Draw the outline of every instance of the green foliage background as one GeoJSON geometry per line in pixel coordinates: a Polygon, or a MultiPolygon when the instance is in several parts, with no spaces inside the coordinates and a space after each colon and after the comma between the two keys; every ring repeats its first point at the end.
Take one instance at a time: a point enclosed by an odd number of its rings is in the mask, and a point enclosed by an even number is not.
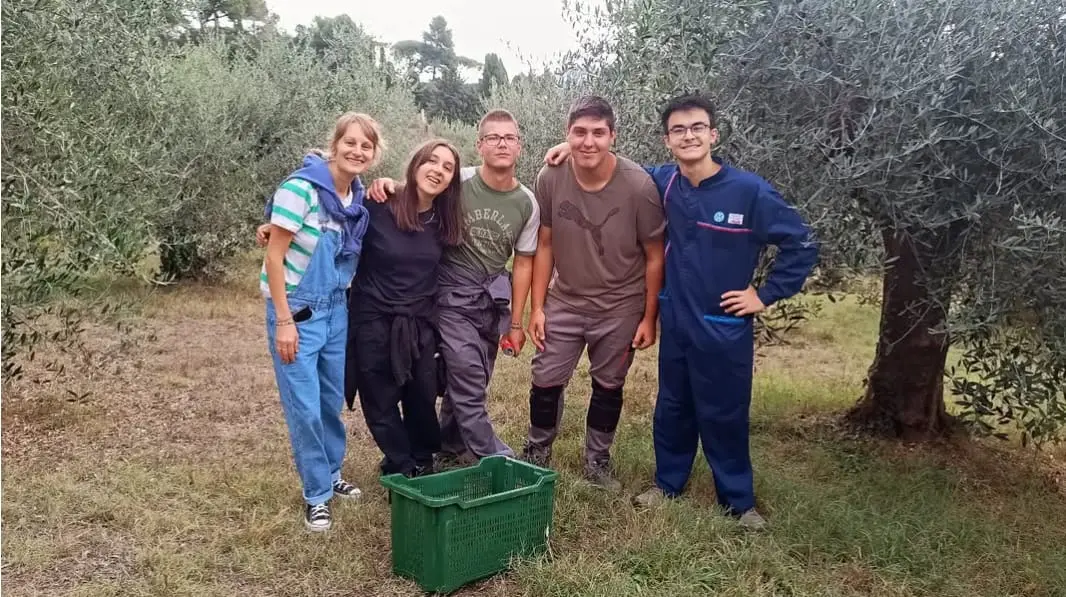
{"type": "MultiPolygon", "coordinates": [[[[668,159],[659,137],[658,110],[665,99],[682,91],[707,90],[722,108],[720,154],[769,178],[812,222],[824,246],[813,287],[829,290],[856,276],[878,276],[893,260],[884,256],[880,240],[885,231],[929,243],[923,277],[930,299],[949,306],[943,329],[963,351],[958,370],[945,372],[966,416],[988,431],[1008,422],[1021,423],[1026,439],[1056,438],[1066,417],[1066,229],[1066,72],[1065,9],[1054,0],[1026,0],[1024,11],[989,0],[898,3],[876,0],[780,2],[763,1],[608,0],[599,7],[566,9],[584,44],[545,71],[508,74],[495,54],[480,61],[457,55],[445,19],[434,18],[422,38],[384,46],[348,17],[319,18],[291,35],[279,32],[264,3],[196,0],[11,0],[3,3],[2,211],[3,361],[5,379],[17,378],[20,362],[42,341],[76,344],[83,316],[111,304],[86,290],[98,276],[138,277],[156,283],[218,275],[230,256],[249,247],[267,195],[308,149],[322,145],[336,115],[349,109],[370,113],[383,124],[387,145],[384,162],[368,176],[399,176],[411,148],[429,135],[444,135],[461,147],[464,163],[475,162],[473,123],[487,108],[509,108],[520,120],[525,145],[518,176],[531,186],[545,150],[562,139],[567,105],[578,93],[600,92],[614,104],[619,116],[619,152],[644,163],[668,159]],[[144,269],[145,259],[158,259],[157,270],[144,269]],[[464,69],[480,69],[480,77],[463,77],[464,69]]],[[[785,328],[812,314],[800,299],[776,313],[785,328]]]]}

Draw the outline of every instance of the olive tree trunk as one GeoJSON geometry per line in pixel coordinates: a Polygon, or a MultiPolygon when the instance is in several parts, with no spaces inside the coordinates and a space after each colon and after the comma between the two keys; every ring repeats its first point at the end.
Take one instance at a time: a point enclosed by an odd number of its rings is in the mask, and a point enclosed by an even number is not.
{"type": "Polygon", "coordinates": [[[943,383],[949,339],[944,329],[949,295],[946,291],[933,292],[923,282],[929,273],[922,265],[935,261],[933,253],[943,244],[928,246],[918,245],[909,234],[894,230],[884,230],[882,234],[889,266],[884,275],[879,337],[873,362],[868,371],[865,394],[847,415],[852,422],[872,432],[912,441],[927,440],[946,434],[951,426],[944,404],[943,383]]]}

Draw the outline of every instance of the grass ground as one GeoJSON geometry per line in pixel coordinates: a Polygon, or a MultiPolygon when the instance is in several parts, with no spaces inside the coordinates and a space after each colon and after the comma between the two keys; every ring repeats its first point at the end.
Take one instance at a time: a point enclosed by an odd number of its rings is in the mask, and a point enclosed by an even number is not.
{"type": "MultiPolygon", "coordinates": [[[[635,510],[627,499],[648,486],[653,463],[650,428],[655,386],[655,349],[641,353],[632,371],[614,455],[625,496],[602,495],[577,483],[588,377],[584,358],[569,400],[555,462],[562,474],[557,486],[554,534],[549,557],[521,564],[512,571],[464,589],[458,594],[485,596],[956,596],[1066,596],[1066,493],[1057,461],[998,444],[959,441],[918,448],[850,438],[827,423],[830,414],[854,402],[872,353],[877,318],[873,309],[847,301],[829,305],[786,346],[764,349],[758,360],[752,418],[752,445],[760,507],[772,524],[766,533],[748,534],[715,513],[709,473],[700,457],[687,498],[654,511],[635,510]]],[[[367,492],[361,503],[338,505],[334,530],[324,536],[302,531],[299,490],[266,350],[260,302],[247,284],[218,288],[186,287],[156,294],[127,339],[102,326],[91,328],[91,366],[61,373],[51,382],[34,382],[34,371],[3,395],[3,586],[5,595],[313,595],[419,595],[414,584],[391,575],[388,507],[374,473],[379,456],[357,412],[345,412],[350,438],[345,474],[367,492]]],[[[502,357],[491,390],[491,413],[506,441],[517,447],[525,430],[529,347],[518,360],[502,357]]]]}

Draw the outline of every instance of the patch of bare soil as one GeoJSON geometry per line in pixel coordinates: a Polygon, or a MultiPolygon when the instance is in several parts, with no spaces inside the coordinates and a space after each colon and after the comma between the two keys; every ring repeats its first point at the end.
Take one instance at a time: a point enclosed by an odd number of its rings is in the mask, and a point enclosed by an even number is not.
{"type": "Polygon", "coordinates": [[[111,326],[89,325],[86,336],[87,355],[77,357],[45,351],[25,366],[26,375],[3,393],[3,458],[45,467],[69,454],[92,453],[104,462],[116,458],[212,458],[212,447],[257,449],[259,434],[283,431],[278,425],[281,415],[260,309],[256,302],[246,299],[241,307],[230,305],[214,306],[179,293],[166,298],[166,304],[137,319],[128,335],[111,326]],[[44,363],[57,360],[65,365],[61,373],[45,370],[44,363]]]}

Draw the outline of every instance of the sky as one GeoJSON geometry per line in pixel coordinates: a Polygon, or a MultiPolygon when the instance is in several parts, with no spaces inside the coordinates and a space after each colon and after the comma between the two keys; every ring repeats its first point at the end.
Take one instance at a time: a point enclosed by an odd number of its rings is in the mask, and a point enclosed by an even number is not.
{"type": "Polygon", "coordinates": [[[528,59],[539,67],[543,62],[576,46],[575,34],[562,13],[562,0],[349,0],[266,0],[268,8],[280,18],[280,27],[291,32],[297,25],[310,23],[315,16],[335,16],[346,13],[377,39],[389,43],[410,39],[419,40],[434,16],[442,15],[451,29],[457,54],[482,62],[487,53],[495,53],[500,56],[510,76],[526,71],[528,59]]]}

